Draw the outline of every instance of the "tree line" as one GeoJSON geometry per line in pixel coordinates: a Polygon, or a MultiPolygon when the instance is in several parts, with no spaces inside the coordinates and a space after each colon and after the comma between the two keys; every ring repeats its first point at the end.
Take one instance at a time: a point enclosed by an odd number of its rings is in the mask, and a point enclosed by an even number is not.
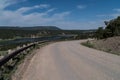
{"type": "Polygon", "coordinates": [[[115,19],[113,19],[109,21],[104,21],[105,25],[106,25],[104,29],[104,27],[99,27],[97,30],[95,34],[95,38],[99,39],[103,39],[116,36],[120,36],[120,16],[119,16],[115,19]]]}
{"type": "Polygon", "coordinates": [[[34,37],[49,36],[59,35],[74,34],[79,36],[76,38],[80,39],[84,39],[89,37],[93,35],[93,32],[95,32],[95,30],[25,30],[11,29],[0,29],[0,39],[12,39],[21,38],[30,37],[34,37]]]}

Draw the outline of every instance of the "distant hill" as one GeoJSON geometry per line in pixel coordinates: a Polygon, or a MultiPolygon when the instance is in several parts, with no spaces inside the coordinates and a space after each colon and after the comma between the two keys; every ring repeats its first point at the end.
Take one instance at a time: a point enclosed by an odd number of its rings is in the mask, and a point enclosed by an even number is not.
{"type": "Polygon", "coordinates": [[[0,26],[0,29],[6,29],[19,30],[61,30],[61,29],[55,26],[40,26],[28,27],[20,27],[14,26],[16,27],[8,26],[0,26]]]}
{"type": "Polygon", "coordinates": [[[94,35],[92,34],[96,31],[94,30],[64,30],[54,26],[42,26],[28,27],[19,27],[15,26],[17,27],[7,26],[0,26],[0,39],[14,39],[19,38],[34,37],[49,36],[51,36],[56,35],[54,36],[59,35],[67,35],[65,34],[70,35],[77,35],[77,39],[85,39],[94,35]]]}

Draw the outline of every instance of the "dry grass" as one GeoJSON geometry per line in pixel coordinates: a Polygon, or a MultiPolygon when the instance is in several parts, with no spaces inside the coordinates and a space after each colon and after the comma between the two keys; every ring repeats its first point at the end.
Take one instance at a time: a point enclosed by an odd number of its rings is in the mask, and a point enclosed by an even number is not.
{"type": "Polygon", "coordinates": [[[105,39],[99,40],[95,40],[90,42],[94,45],[94,49],[95,47],[96,49],[104,51],[115,54],[120,55],[120,36],[116,37],[113,37],[105,39]]]}

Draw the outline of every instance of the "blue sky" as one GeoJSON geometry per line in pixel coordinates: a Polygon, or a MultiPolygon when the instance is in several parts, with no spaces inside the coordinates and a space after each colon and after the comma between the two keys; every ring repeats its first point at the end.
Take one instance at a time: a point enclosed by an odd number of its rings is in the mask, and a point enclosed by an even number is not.
{"type": "Polygon", "coordinates": [[[63,29],[95,29],[101,26],[104,26],[104,21],[106,20],[108,21],[115,18],[120,15],[120,0],[0,0],[0,25],[3,26],[41,26],[47,26],[52,25],[50,26],[55,26],[59,27],[63,29]]]}

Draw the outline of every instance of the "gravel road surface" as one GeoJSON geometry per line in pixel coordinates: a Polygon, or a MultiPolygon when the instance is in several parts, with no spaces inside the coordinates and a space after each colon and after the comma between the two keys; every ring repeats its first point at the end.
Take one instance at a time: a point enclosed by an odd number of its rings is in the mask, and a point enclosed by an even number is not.
{"type": "Polygon", "coordinates": [[[44,47],[39,50],[38,51],[31,60],[31,61],[28,68],[27,69],[24,73],[22,80],[120,80],[120,56],[115,55],[100,51],[85,47],[79,44],[83,41],[81,40],[79,41],[72,41],[60,42],[54,43],[44,47]]]}

